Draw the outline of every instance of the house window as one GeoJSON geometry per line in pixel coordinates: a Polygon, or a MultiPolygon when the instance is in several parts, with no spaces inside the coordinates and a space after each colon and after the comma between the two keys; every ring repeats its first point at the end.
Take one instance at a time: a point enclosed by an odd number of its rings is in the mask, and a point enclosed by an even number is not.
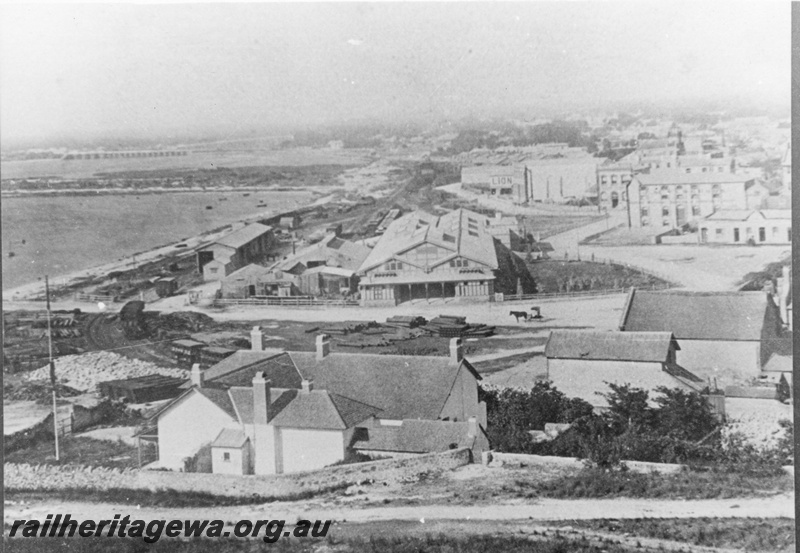
{"type": "Polygon", "coordinates": [[[662,194],[661,199],[663,201],[667,201],[669,200],[669,196],[666,194],[662,194]]]}
{"type": "Polygon", "coordinates": [[[662,215],[663,217],[667,217],[670,215],[670,211],[668,206],[663,206],[662,209],[662,215]]]}
{"type": "Polygon", "coordinates": [[[600,179],[601,184],[607,184],[608,180],[606,176],[601,176],[600,179]]]}
{"type": "Polygon", "coordinates": [[[618,206],[619,202],[619,197],[617,192],[612,192],[611,197],[611,206],[612,208],[616,208],[618,206]]]}
{"type": "Polygon", "coordinates": [[[734,233],[734,242],[739,242],[740,240],[740,230],[739,228],[735,228],[733,229],[734,233]]]}
{"type": "Polygon", "coordinates": [[[689,174],[690,172],[691,174],[691,170],[690,168],[686,168],[685,171],[685,173],[689,174]]]}
{"type": "Polygon", "coordinates": [[[779,233],[779,231],[778,227],[772,227],[772,236],[775,238],[777,238],[779,233]]]}
{"type": "Polygon", "coordinates": [[[719,228],[718,227],[715,231],[715,234],[717,238],[721,238],[723,234],[723,229],[719,228]]]}
{"type": "Polygon", "coordinates": [[[642,216],[641,219],[641,224],[644,228],[645,227],[649,225],[649,218],[646,216],[642,216]]]}
{"type": "Polygon", "coordinates": [[[667,218],[663,219],[662,224],[663,227],[667,227],[670,226],[670,222],[669,219],[665,219],[667,218]]]}
{"type": "Polygon", "coordinates": [[[217,274],[218,270],[217,268],[209,268],[210,273],[213,274],[217,274]]]}
{"type": "Polygon", "coordinates": [[[225,462],[229,462],[231,461],[231,457],[230,452],[224,452],[223,455],[223,461],[225,462]]]}
{"type": "Polygon", "coordinates": [[[387,263],[386,262],[385,269],[390,271],[397,270],[402,270],[403,266],[402,262],[396,261],[392,261],[387,263]]]}
{"type": "Polygon", "coordinates": [[[787,230],[787,241],[790,242],[792,241],[791,227],[788,227],[787,230]]]}
{"type": "Polygon", "coordinates": [[[611,178],[611,184],[617,184],[618,182],[618,180],[617,175],[612,175],[611,178]]]}
{"type": "Polygon", "coordinates": [[[695,216],[700,216],[700,209],[698,205],[693,205],[692,208],[692,215],[695,216]]]}
{"type": "Polygon", "coordinates": [[[642,217],[645,217],[649,215],[648,209],[645,205],[645,207],[642,207],[640,211],[642,217]]]}
{"type": "Polygon", "coordinates": [[[468,260],[460,258],[456,259],[454,259],[450,261],[450,267],[458,268],[461,267],[468,267],[469,265],[468,260]]]}

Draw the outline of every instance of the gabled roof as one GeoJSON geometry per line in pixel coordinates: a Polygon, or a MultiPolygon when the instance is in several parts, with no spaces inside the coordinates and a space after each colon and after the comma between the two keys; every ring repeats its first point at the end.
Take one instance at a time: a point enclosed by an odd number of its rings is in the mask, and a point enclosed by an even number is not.
{"type": "Polygon", "coordinates": [[[469,436],[469,422],[440,421],[434,420],[404,420],[400,426],[378,426],[358,429],[356,436],[356,440],[353,445],[354,449],[381,451],[390,452],[421,453],[446,451],[453,448],[472,447],[476,438],[489,442],[484,431],[478,424],[479,437],[469,436]]]}
{"type": "Polygon", "coordinates": [[[248,439],[243,430],[232,428],[224,428],[211,445],[211,447],[226,448],[241,448],[246,443],[248,439]]]}
{"type": "Polygon", "coordinates": [[[233,419],[237,421],[237,414],[232,401],[227,391],[220,389],[210,389],[204,388],[190,387],[188,389],[170,401],[162,405],[157,409],[151,412],[146,415],[148,419],[153,419],[158,417],[173,406],[181,402],[193,394],[201,394],[233,419]]]}
{"type": "Polygon", "coordinates": [[[332,394],[325,390],[312,390],[308,392],[297,392],[292,401],[272,418],[271,423],[277,427],[300,428],[327,430],[344,430],[352,427],[379,413],[381,409],[336,394],[332,394]]]}
{"type": "Polygon", "coordinates": [[[676,291],[649,291],[632,289],[621,320],[620,330],[648,332],[672,332],[679,341],[686,339],[703,340],[760,341],[767,312],[770,307],[766,292],[698,292],[676,291]]]}
{"type": "Polygon", "coordinates": [[[256,373],[263,371],[273,387],[278,388],[300,388],[302,378],[284,351],[275,349],[261,351],[239,350],[208,369],[204,372],[204,381],[210,386],[250,386],[256,373]]]}
{"type": "Polygon", "coordinates": [[[322,361],[317,361],[315,352],[291,352],[290,355],[303,377],[314,382],[314,387],[347,397],[356,397],[365,403],[382,409],[381,417],[394,420],[411,419],[434,419],[438,418],[451,391],[460,370],[467,369],[480,381],[480,376],[465,359],[460,365],[450,365],[447,357],[330,353],[322,361]]]}
{"type": "Polygon", "coordinates": [[[356,271],[370,253],[370,248],[360,244],[337,237],[334,233],[330,233],[321,241],[300,250],[296,253],[278,262],[270,268],[273,270],[288,271],[299,264],[304,264],[308,261],[322,261],[331,266],[339,266],[344,269],[356,271]]]}
{"type": "Polygon", "coordinates": [[[499,267],[493,237],[489,231],[489,219],[482,215],[460,208],[439,217],[420,211],[411,212],[392,222],[358,270],[361,274],[388,261],[421,244],[433,244],[445,250],[450,250],[455,255],[469,259],[495,269],[499,267]]]}
{"type": "Polygon", "coordinates": [[[557,330],[551,332],[545,347],[546,358],[566,359],[633,361],[667,363],[670,348],[680,349],[671,332],[612,332],[573,330],[557,330]]]}
{"type": "Polygon", "coordinates": [[[231,273],[225,277],[225,281],[233,281],[241,278],[245,278],[250,276],[257,277],[266,275],[270,272],[268,268],[257,264],[249,264],[231,273]]]}
{"type": "MultiPolygon", "coordinates": [[[[252,386],[246,387],[237,386],[229,389],[228,391],[230,398],[241,424],[252,424],[254,419],[253,390],[252,386]]],[[[277,388],[270,388],[270,396],[271,416],[273,417],[292,401],[297,391],[277,388]]]]}
{"type": "Polygon", "coordinates": [[[247,244],[273,229],[271,227],[257,223],[251,223],[240,229],[230,233],[214,241],[214,243],[234,248],[238,248],[247,244]]]}

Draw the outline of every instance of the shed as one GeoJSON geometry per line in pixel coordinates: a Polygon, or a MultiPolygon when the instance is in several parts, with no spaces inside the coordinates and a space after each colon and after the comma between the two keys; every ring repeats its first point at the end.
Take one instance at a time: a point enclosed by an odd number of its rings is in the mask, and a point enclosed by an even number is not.
{"type": "Polygon", "coordinates": [[[146,376],[101,382],[99,386],[100,394],[112,400],[125,400],[130,403],[144,403],[177,397],[183,390],[179,387],[186,381],[182,379],[160,375],[148,375],[146,376]]]}

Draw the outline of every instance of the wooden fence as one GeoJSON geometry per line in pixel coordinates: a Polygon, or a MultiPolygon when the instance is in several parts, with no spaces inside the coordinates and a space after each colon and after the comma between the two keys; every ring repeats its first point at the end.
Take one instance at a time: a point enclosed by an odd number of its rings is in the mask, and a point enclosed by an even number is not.
{"type": "Polygon", "coordinates": [[[91,302],[92,303],[99,302],[112,303],[117,302],[119,298],[115,296],[78,293],[74,297],[75,301],[91,302]]]}
{"type": "Polygon", "coordinates": [[[353,299],[323,299],[306,296],[285,296],[281,297],[258,298],[236,299],[214,299],[212,306],[239,305],[266,306],[295,307],[326,306],[347,307],[359,307],[360,301],[353,299]]]}

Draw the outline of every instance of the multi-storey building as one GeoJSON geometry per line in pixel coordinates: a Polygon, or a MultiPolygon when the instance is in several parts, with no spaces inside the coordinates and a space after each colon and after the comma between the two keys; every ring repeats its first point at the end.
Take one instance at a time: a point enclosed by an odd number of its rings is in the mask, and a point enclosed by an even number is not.
{"type": "Polygon", "coordinates": [[[734,173],[687,173],[679,171],[666,171],[639,174],[634,176],[627,188],[628,196],[628,223],[630,227],[649,227],[678,228],[691,221],[696,221],[722,209],[748,209],[748,189],[755,187],[763,187],[754,178],[734,173]]]}

